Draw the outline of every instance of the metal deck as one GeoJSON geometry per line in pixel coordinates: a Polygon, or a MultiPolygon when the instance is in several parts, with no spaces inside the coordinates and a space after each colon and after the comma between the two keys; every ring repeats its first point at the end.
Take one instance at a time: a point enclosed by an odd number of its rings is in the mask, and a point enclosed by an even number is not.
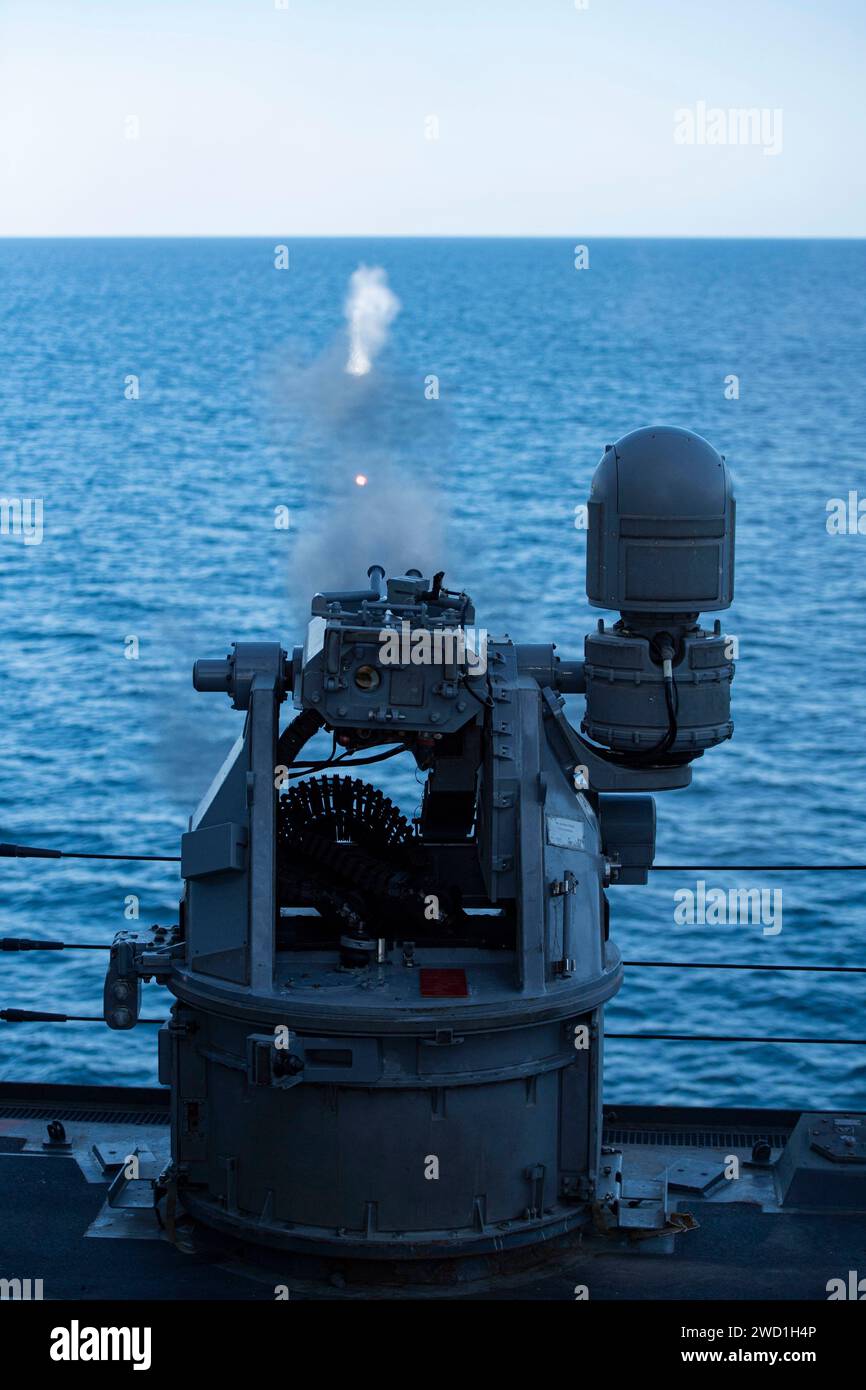
{"type": "Polygon", "coordinates": [[[623,1171],[631,1182],[658,1179],[666,1170],[675,1210],[695,1217],[696,1229],[646,1241],[598,1235],[565,1238],[540,1251],[497,1259],[449,1261],[432,1271],[320,1261],[233,1243],[179,1219],[173,1241],[157,1221],[146,1182],[133,1183],[117,1194],[120,1206],[106,1200],[119,1161],[135,1149],[152,1155],[157,1171],[169,1157],[168,1092],[156,1089],[0,1084],[0,1278],[42,1279],[45,1300],[274,1300],[279,1285],[294,1299],[442,1298],[573,1300],[582,1287],[590,1299],[827,1300],[827,1282],[866,1265],[866,1212],[780,1209],[772,1169],[748,1165],[755,1140],[768,1140],[777,1159],[800,1114],[788,1111],[606,1107],[605,1143],[623,1150],[623,1171]],[[706,1192],[677,1190],[678,1181],[699,1189],[733,1153],[743,1164],[738,1181],[719,1181],[706,1192]],[[50,1144],[47,1124],[60,1121],[68,1148],[50,1144]]]}

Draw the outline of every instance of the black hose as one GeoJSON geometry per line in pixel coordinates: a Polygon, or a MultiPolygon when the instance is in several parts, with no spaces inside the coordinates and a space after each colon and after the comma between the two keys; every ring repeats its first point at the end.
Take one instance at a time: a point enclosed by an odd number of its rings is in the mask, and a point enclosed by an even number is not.
{"type": "Polygon", "coordinates": [[[319,712],[309,709],[303,709],[283,731],[278,741],[277,748],[278,761],[281,766],[290,767],[294,764],[300,751],[309,740],[325,723],[319,712]]]}
{"type": "MultiPolygon", "coordinates": [[[[590,743],[577,734],[578,741],[607,762],[629,767],[641,767],[665,757],[673,746],[678,734],[678,693],[671,666],[670,674],[665,674],[663,679],[668,721],[667,731],[657,743],[648,748],[627,752],[619,750],[605,750],[590,743]]],[[[667,634],[663,634],[651,643],[659,662],[670,661],[674,654],[672,641],[667,634]],[[669,646],[662,641],[662,637],[667,637],[669,646]]],[[[690,761],[694,755],[690,752],[686,755],[675,755],[675,761],[690,761]]]]}

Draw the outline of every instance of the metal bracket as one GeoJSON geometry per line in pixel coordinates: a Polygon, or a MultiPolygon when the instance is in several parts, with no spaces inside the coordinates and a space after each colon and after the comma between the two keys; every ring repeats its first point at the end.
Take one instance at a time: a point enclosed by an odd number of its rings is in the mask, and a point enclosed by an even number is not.
{"type": "Polygon", "coordinates": [[[116,1030],[128,1030],[135,1026],[140,1015],[142,981],[153,979],[161,982],[169,978],[173,960],[183,955],[183,943],[179,940],[180,930],[177,926],[165,927],[155,926],[140,932],[122,931],[117,933],[111,946],[109,966],[105,978],[103,996],[103,1015],[109,1027],[116,1030]]]}
{"type": "Polygon", "coordinates": [[[254,1034],[247,1037],[247,1079],[250,1085],[288,1089],[302,1083],[370,1085],[380,1079],[382,1068],[379,1041],[375,1038],[303,1037],[291,1031],[285,1046],[277,1046],[276,1034],[254,1034]]]}
{"type": "Polygon", "coordinates": [[[110,1184],[106,1200],[110,1208],[150,1208],[153,1203],[153,1185],[160,1173],[160,1164],[153,1152],[145,1147],[136,1146],[124,1156],[110,1184]],[[130,1173],[130,1166],[135,1172],[130,1173]]]}

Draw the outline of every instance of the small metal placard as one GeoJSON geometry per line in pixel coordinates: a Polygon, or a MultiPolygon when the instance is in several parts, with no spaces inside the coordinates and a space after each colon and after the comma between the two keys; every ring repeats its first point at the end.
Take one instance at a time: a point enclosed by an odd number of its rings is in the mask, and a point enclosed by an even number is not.
{"type": "Polygon", "coordinates": [[[582,848],[584,844],[584,822],[563,817],[548,816],[546,819],[548,843],[553,846],[572,849],[582,848]]]}

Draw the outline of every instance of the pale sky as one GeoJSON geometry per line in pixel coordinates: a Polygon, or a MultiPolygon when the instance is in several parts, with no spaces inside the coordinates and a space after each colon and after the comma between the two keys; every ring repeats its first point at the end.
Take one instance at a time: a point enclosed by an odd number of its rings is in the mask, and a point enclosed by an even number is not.
{"type": "Polygon", "coordinates": [[[866,0],[587,0],[442,0],[286,0],[116,0],[0,0],[0,235],[259,235],[866,236],[866,0]],[[762,108],[775,126],[776,154],[754,144],[676,143],[675,111],[698,112],[698,102],[708,109],[762,108]]]}

